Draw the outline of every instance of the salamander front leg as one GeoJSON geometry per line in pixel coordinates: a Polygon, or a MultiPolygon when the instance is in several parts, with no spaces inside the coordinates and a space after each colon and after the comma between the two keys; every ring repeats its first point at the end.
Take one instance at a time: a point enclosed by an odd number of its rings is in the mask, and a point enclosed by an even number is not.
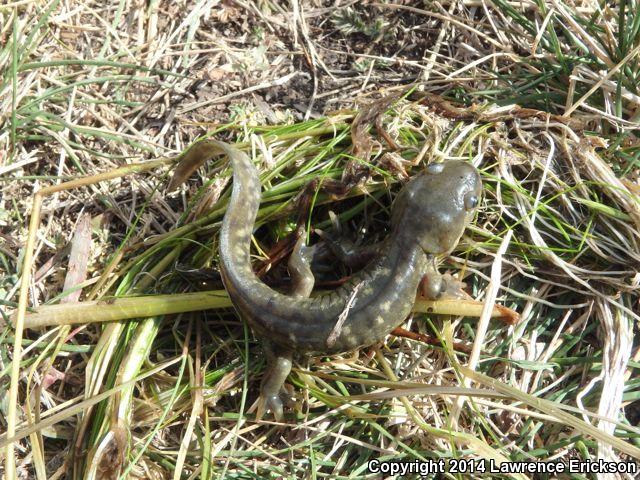
{"type": "Polygon", "coordinates": [[[283,403],[280,394],[283,388],[284,383],[291,370],[292,364],[292,351],[278,347],[265,340],[263,346],[267,359],[267,367],[262,379],[260,396],[258,403],[256,415],[257,419],[261,419],[267,410],[271,411],[278,422],[283,418],[283,403]]]}
{"type": "Polygon", "coordinates": [[[334,237],[321,230],[316,229],[315,231],[322,239],[327,246],[332,255],[336,258],[343,264],[351,268],[359,269],[365,266],[378,255],[384,242],[379,242],[374,244],[362,245],[358,245],[344,236],[342,227],[337,216],[333,212],[329,212],[334,230],[338,236],[334,237]]]}
{"type": "Polygon", "coordinates": [[[430,300],[443,299],[441,298],[450,299],[462,299],[469,298],[469,295],[463,290],[467,285],[449,274],[440,274],[435,265],[435,260],[431,258],[429,265],[421,283],[421,292],[424,297],[430,300]]]}

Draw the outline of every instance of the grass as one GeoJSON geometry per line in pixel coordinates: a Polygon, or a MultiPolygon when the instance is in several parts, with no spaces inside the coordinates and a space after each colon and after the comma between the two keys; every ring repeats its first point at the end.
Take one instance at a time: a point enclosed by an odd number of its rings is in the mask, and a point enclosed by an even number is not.
{"type": "MultiPolygon", "coordinates": [[[[36,478],[99,478],[113,470],[115,478],[362,478],[370,460],[485,459],[508,460],[627,460],[637,456],[640,434],[637,428],[640,354],[634,336],[637,321],[640,206],[638,201],[637,70],[640,21],[635,0],[591,10],[546,2],[515,3],[496,0],[482,9],[458,3],[424,9],[374,5],[326,10],[272,3],[222,5],[209,12],[203,2],[177,10],[161,1],[149,4],[144,14],[125,8],[82,8],[66,17],[61,2],[0,8],[4,45],[0,51],[0,140],[4,151],[0,166],[0,310],[6,325],[0,332],[0,391],[7,391],[11,378],[18,387],[16,456],[18,473],[36,478]],[[469,318],[416,313],[404,328],[439,338],[437,346],[397,336],[356,354],[300,359],[286,383],[294,401],[283,423],[255,420],[253,408],[265,362],[258,341],[231,310],[223,308],[108,323],[49,327],[14,333],[7,320],[16,312],[31,194],[50,185],[35,243],[35,266],[28,287],[30,307],[65,302],[64,282],[72,265],[60,252],[72,240],[82,210],[92,218],[91,263],[82,281],[82,301],[105,301],[137,295],[177,294],[220,287],[214,275],[204,285],[184,270],[217,269],[217,231],[229,198],[227,159],[217,156],[195,172],[176,195],[165,192],[175,156],[200,136],[231,140],[253,157],[261,172],[263,194],[254,249],[256,266],[269,266],[265,281],[286,287],[287,275],[278,251],[296,226],[298,196],[313,179],[338,180],[354,168],[371,167],[371,177],[340,201],[318,189],[309,208],[308,226],[331,230],[330,209],[349,231],[371,243],[388,235],[389,207],[402,182],[400,164],[412,175],[432,159],[464,158],[480,166],[486,192],[477,219],[442,268],[464,279],[473,298],[484,301],[494,288],[500,303],[521,313],[521,323],[511,326],[469,318]],[[358,93],[370,102],[382,84],[390,91],[415,79],[424,91],[462,102],[458,109],[415,93],[397,101],[382,118],[385,129],[401,148],[395,152],[371,129],[373,148],[368,158],[355,158],[351,126],[361,106],[350,103],[358,93]],[[312,91],[293,77],[279,84],[292,70],[316,79],[312,91]],[[22,347],[19,377],[10,372],[16,338],[22,347]],[[141,157],[160,160],[139,174],[132,165],[141,157]],[[269,45],[251,65],[257,41],[269,45]],[[76,180],[77,188],[61,192],[56,184],[76,180]],[[207,103],[230,93],[237,103],[207,103]],[[87,184],[82,176],[99,174],[100,183],[87,184]],[[333,111],[332,99],[350,108],[333,111]]],[[[327,285],[351,273],[345,266],[332,265],[317,275],[327,285]]],[[[8,396],[0,395],[0,434],[10,416],[8,396]]]]}

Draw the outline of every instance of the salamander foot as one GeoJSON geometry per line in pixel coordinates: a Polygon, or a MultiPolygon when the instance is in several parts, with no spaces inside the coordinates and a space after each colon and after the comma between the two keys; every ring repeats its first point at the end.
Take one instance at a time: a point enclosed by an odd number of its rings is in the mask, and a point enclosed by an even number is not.
{"type": "Polygon", "coordinates": [[[292,364],[292,351],[277,348],[269,342],[264,342],[264,348],[267,358],[267,366],[262,380],[261,387],[260,396],[256,413],[257,419],[261,419],[266,411],[271,411],[278,422],[283,418],[283,403],[280,394],[283,389],[284,382],[291,370],[292,364]]]}

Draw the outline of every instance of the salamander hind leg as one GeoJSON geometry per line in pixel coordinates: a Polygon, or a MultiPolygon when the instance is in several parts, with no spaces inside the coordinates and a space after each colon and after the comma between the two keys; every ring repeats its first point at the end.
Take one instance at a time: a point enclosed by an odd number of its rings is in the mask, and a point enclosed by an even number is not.
{"type": "Polygon", "coordinates": [[[260,395],[256,415],[257,419],[261,419],[267,410],[273,413],[276,420],[280,421],[283,416],[283,403],[281,397],[284,383],[291,370],[292,364],[292,351],[275,346],[267,340],[263,340],[263,346],[267,360],[267,367],[262,379],[260,395]]]}
{"type": "Polygon", "coordinates": [[[315,246],[309,248],[305,243],[306,232],[302,231],[299,236],[289,260],[288,265],[289,272],[291,276],[292,286],[291,296],[298,298],[309,298],[315,283],[315,278],[310,267],[315,251],[315,246]]]}
{"type": "MultiPolygon", "coordinates": [[[[260,395],[256,415],[259,420],[267,410],[271,411],[278,422],[283,416],[283,402],[281,397],[285,381],[291,370],[292,364],[292,350],[278,346],[264,338],[263,347],[267,361],[266,369],[262,379],[260,395]]],[[[302,230],[297,241],[288,263],[293,287],[290,296],[297,298],[309,298],[315,282],[310,266],[316,248],[305,246],[305,234],[302,230]]]]}

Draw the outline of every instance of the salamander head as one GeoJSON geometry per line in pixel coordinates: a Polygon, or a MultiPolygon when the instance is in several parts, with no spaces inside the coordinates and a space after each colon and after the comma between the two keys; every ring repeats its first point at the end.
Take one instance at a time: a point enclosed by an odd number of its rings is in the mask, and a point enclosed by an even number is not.
{"type": "Polygon", "coordinates": [[[397,233],[418,243],[425,253],[435,255],[449,253],[455,248],[465,228],[471,220],[480,201],[482,187],[480,175],[474,166],[464,161],[449,161],[442,163],[433,163],[428,166],[425,172],[415,177],[407,183],[394,202],[393,211],[393,223],[397,233]]]}

